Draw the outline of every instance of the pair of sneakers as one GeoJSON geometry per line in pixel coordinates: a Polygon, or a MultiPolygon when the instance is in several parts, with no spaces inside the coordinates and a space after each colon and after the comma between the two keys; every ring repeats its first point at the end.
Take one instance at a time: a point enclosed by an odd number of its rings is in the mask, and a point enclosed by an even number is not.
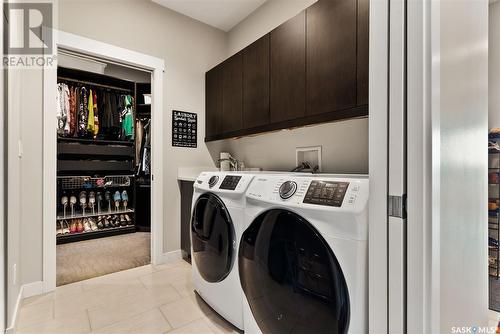
{"type": "Polygon", "coordinates": [[[115,192],[113,197],[117,211],[120,206],[120,202],[123,202],[123,205],[126,211],[128,204],[128,200],[129,200],[127,191],[125,190],[124,189],[120,195],[120,192],[118,191],[115,192]]]}

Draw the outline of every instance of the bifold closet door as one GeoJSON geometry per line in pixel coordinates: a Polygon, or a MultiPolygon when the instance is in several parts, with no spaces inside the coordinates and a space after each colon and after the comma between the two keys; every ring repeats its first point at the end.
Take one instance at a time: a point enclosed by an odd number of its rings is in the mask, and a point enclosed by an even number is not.
{"type": "Polygon", "coordinates": [[[389,197],[388,210],[388,287],[388,325],[389,333],[406,333],[406,268],[407,264],[406,259],[406,159],[406,45],[405,37],[406,29],[406,0],[389,0],[389,24],[390,28],[389,39],[389,93],[388,174],[388,193],[389,197]]]}

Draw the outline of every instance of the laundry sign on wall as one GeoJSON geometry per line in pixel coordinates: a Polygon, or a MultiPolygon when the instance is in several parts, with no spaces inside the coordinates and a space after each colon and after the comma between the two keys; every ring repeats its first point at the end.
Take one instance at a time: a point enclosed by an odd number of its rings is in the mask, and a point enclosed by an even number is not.
{"type": "Polygon", "coordinates": [[[172,113],[172,146],[177,147],[182,147],[197,148],[197,114],[195,113],[173,110],[172,113]]]}

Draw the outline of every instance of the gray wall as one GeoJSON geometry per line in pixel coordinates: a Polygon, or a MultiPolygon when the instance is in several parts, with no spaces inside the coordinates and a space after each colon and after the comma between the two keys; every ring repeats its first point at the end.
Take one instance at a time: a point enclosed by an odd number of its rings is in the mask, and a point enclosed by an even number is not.
{"type": "Polygon", "coordinates": [[[8,267],[8,303],[7,312],[8,326],[12,324],[14,310],[21,285],[41,280],[42,272],[42,224],[41,220],[43,200],[42,185],[42,168],[33,168],[33,166],[41,166],[42,152],[41,142],[42,122],[42,72],[39,68],[29,70],[9,70],[8,87],[8,157],[8,185],[9,189],[8,204],[8,257],[7,261],[8,267]],[[22,157],[18,156],[20,146],[22,142],[22,157]]]}
{"type": "Polygon", "coordinates": [[[500,127],[500,2],[494,2],[489,5],[489,46],[488,50],[489,54],[488,61],[489,69],[488,67],[489,77],[488,79],[489,83],[489,92],[488,99],[489,103],[488,107],[489,113],[489,128],[500,127]]]}
{"type": "MultiPolygon", "coordinates": [[[[296,166],[295,148],[305,146],[322,146],[322,164],[323,172],[338,173],[368,173],[368,118],[362,118],[280,131],[236,139],[223,140],[211,143],[207,145],[215,162],[218,158],[220,151],[229,151],[233,156],[243,160],[248,167],[260,167],[267,170],[289,171],[296,166]]],[[[269,0],[228,33],[228,57],[242,49],[314,3],[317,0],[269,0]]]]}

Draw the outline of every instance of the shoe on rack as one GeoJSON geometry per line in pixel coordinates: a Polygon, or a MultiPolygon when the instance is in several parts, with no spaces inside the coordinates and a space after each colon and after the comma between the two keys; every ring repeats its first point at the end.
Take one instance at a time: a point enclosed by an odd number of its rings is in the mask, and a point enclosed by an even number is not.
{"type": "Polygon", "coordinates": [[[82,219],[79,219],[77,222],[77,230],[76,228],[77,233],[81,233],[84,232],[84,227],[82,219]]]}
{"type": "Polygon", "coordinates": [[[89,220],[92,232],[93,231],[95,231],[99,229],[96,223],[95,218],[89,218],[89,220]]]}
{"type": "Polygon", "coordinates": [[[94,208],[96,200],[95,192],[91,191],[89,194],[89,206],[90,208],[94,208]]]}
{"type": "Polygon", "coordinates": [[[123,226],[127,226],[128,224],[127,225],[127,220],[125,218],[123,214],[121,215],[120,216],[120,225],[123,226]]]}
{"type": "Polygon", "coordinates": [[[77,220],[73,219],[75,220],[72,220],[69,228],[70,232],[70,233],[74,234],[72,233],[77,233],[77,220]]]}
{"type": "Polygon", "coordinates": [[[60,221],[56,221],[56,236],[62,235],[63,233],[62,227],[62,223],[60,221]]]}
{"type": "Polygon", "coordinates": [[[71,214],[73,217],[74,213],[74,207],[77,202],[77,200],[76,196],[72,195],[71,197],[70,195],[70,201],[69,199],[71,210],[71,214]]]}
{"type": "Polygon", "coordinates": [[[120,192],[118,191],[116,191],[113,198],[115,203],[116,210],[118,210],[120,205],[121,197],[120,192]]]}
{"type": "Polygon", "coordinates": [[[87,195],[86,191],[81,191],[79,195],[79,199],[80,205],[84,210],[87,206],[87,195]]]}
{"type": "Polygon", "coordinates": [[[91,227],[90,220],[88,218],[84,218],[83,221],[83,227],[85,232],[88,232],[92,230],[91,227]]]}
{"type": "Polygon", "coordinates": [[[66,210],[69,200],[68,201],[68,196],[64,195],[61,198],[61,203],[63,206],[63,216],[66,217],[66,210]]]}
{"type": "Polygon", "coordinates": [[[113,216],[107,216],[106,219],[108,221],[109,225],[109,227],[115,227],[115,225],[114,221],[113,216]]]}
{"type": "Polygon", "coordinates": [[[124,217],[127,223],[127,225],[133,225],[133,222],[128,214],[125,214],[124,217]]]}
{"type": "Polygon", "coordinates": [[[108,211],[111,212],[111,196],[110,191],[106,191],[104,196],[106,201],[108,202],[108,211]]]}
{"type": "Polygon", "coordinates": [[[129,197],[128,199],[128,194],[126,190],[123,190],[121,196],[125,210],[127,210],[128,203],[129,197]]]}
{"type": "Polygon", "coordinates": [[[103,229],[104,227],[104,222],[103,224],[104,219],[103,216],[98,216],[97,220],[97,224],[96,224],[98,228],[99,229],[103,229]]]}
{"type": "Polygon", "coordinates": [[[98,191],[96,195],[97,206],[98,208],[98,213],[102,212],[101,211],[101,204],[103,200],[103,197],[102,192],[98,191]]]}
{"type": "Polygon", "coordinates": [[[70,229],[68,221],[64,220],[63,222],[62,220],[62,233],[64,234],[68,234],[70,233],[70,229]]]}

